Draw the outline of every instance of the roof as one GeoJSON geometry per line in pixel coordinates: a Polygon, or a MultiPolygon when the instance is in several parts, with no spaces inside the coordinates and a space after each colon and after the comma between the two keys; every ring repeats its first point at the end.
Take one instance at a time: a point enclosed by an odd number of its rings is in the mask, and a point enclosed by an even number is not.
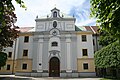
{"type": "Polygon", "coordinates": [[[94,34],[98,33],[97,34],[99,33],[98,30],[99,29],[98,26],[75,26],[75,31],[90,31],[94,33],[94,34]]]}
{"type": "Polygon", "coordinates": [[[75,31],[83,31],[81,29],[76,26],[75,27],[75,31]]]}
{"type": "MultiPolygon", "coordinates": [[[[75,26],[75,31],[90,31],[94,33],[95,35],[97,33],[98,35],[98,26],[75,26]]],[[[35,28],[33,27],[20,27],[18,30],[21,32],[34,32],[35,30],[35,28]]]]}
{"type": "Polygon", "coordinates": [[[75,26],[75,31],[87,31],[85,27],[83,26],[75,26]]]}
{"type": "Polygon", "coordinates": [[[89,27],[91,26],[83,26],[85,27],[87,31],[91,31],[93,30],[89,27]]]}
{"type": "Polygon", "coordinates": [[[99,33],[98,30],[99,29],[98,26],[83,26],[85,27],[87,31],[91,31],[95,34],[98,34],[99,33]]]}
{"type": "Polygon", "coordinates": [[[54,7],[51,11],[55,10],[60,11],[60,10],[55,7],[55,9],[54,7]]]}
{"type": "Polygon", "coordinates": [[[20,27],[18,30],[21,32],[33,32],[35,28],[33,27],[20,27]]]}
{"type": "Polygon", "coordinates": [[[98,32],[99,28],[98,26],[91,26],[94,30],[96,33],[100,33],[98,32]]]}

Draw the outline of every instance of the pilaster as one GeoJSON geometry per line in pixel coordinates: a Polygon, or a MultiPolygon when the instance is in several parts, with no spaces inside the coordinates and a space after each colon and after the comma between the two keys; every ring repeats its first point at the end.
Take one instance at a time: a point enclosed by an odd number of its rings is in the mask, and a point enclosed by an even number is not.
{"type": "Polygon", "coordinates": [[[71,35],[67,35],[66,38],[67,51],[67,57],[66,55],[67,59],[67,68],[66,72],[72,72],[71,65],[71,50],[70,52],[71,48],[70,50],[71,42],[71,38],[70,40],[71,35]]]}
{"type": "Polygon", "coordinates": [[[42,59],[43,47],[43,38],[40,38],[38,41],[38,49],[37,62],[37,70],[38,72],[42,72],[43,71],[42,68],[42,59]]]}
{"type": "Polygon", "coordinates": [[[19,38],[17,38],[14,42],[14,55],[12,55],[16,57],[12,57],[16,59],[18,58],[18,56],[17,58],[19,46],[19,38]]]}

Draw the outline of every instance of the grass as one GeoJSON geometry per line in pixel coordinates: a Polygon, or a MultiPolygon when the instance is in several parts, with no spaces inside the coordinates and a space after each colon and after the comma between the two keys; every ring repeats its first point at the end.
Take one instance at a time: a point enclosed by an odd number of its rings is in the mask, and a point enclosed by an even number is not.
{"type": "Polygon", "coordinates": [[[102,78],[104,79],[99,79],[102,80],[120,80],[120,79],[114,79],[102,78]]]}

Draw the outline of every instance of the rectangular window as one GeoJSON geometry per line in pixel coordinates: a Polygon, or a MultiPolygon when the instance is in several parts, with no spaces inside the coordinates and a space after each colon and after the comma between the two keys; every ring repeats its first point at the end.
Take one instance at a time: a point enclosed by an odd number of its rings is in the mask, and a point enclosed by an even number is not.
{"type": "Polygon", "coordinates": [[[12,52],[9,52],[8,54],[8,58],[11,58],[12,56],[12,52]]]}
{"type": "Polygon", "coordinates": [[[87,49],[82,49],[82,52],[83,56],[88,56],[87,49]]]}
{"type": "Polygon", "coordinates": [[[88,70],[88,63],[83,63],[83,68],[84,70],[88,70]]]}
{"type": "Polygon", "coordinates": [[[24,42],[29,42],[29,36],[25,36],[24,38],[24,42]]]}
{"type": "Polygon", "coordinates": [[[22,69],[27,69],[27,64],[23,64],[22,67],[22,69]]]}
{"type": "Polygon", "coordinates": [[[28,56],[28,50],[23,50],[23,56],[28,56]]]}
{"type": "Polygon", "coordinates": [[[82,40],[83,42],[87,41],[86,35],[82,35],[82,40]]]}
{"type": "Polygon", "coordinates": [[[93,45],[95,45],[95,40],[93,38],[93,45]]]}
{"type": "Polygon", "coordinates": [[[7,70],[10,70],[10,64],[7,64],[7,70]]]}
{"type": "Polygon", "coordinates": [[[58,43],[56,42],[52,42],[52,47],[58,46],[58,43]]]}

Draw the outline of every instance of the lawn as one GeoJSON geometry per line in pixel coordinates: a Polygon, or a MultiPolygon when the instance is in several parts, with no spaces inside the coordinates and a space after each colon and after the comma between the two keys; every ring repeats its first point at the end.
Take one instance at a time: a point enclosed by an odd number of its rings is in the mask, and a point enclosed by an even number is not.
{"type": "Polygon", "coordinates": [[[104,79],[99,79],[102,80],[120,80],[120,79],[114,79],[102,78],[104,79]]]}

